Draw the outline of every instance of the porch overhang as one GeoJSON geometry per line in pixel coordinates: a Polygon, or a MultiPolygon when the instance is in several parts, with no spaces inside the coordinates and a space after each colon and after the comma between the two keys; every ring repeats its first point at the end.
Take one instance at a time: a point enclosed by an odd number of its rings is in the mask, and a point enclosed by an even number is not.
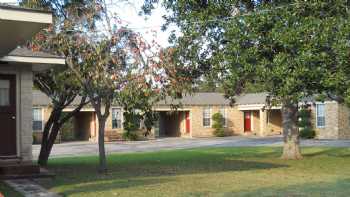
{"type": "Polygon", "coordinates": [[[24,44],[28,40],[29,40],[38,32],[52,23],[52,16],[50,12],[21,8],[14,6],[0,5],[0,41],[1,45],[0,50],[0,57],[6,56],[8,53],[19,45],[24,44]]]}
{"type": "Polygon", "coordinates": [[[238,105],[238,110],[243,111],[261,110],[266,110],[264,109],[270,110],[268,109],[277,110],[281,109],[281,106],[279,105],[270,107],[266,107],[266,105],[262,104],[249,104],[245,105],[238,105]]]}
{"type": "Polygon", "coordinates": [[[9,53],[9,54],[1,58],[0,57],[0,62],[7,64],[24,66],[31,67],[32,71],[36,72],[40,72],[51,68],[54,66],[59,65],[65,65],[65,58],[47,53],[39,51],[33,51],[29,49],[25,48],[17,48],[13,50],[9,53]]]}
{"type": "Polygon", "coordinates": [[[238,105],[238,110],[243,111],[258,110],[260,110],[264,108],[266,106],[263,104],[250,104],[248,105],[238,105]]]}
{"type": "Polygon", "coordinates": [[[176,112],[187,111],[191,111],[191,109],[189,108],[175,108],[177,109],[166,107],[168,108],[160,108],[156,107],[158,108],[153,108],[153,111],[158,112],[169,112],[167,111],[176,112]]]}
{"type": "MultiPolygon", "coordinates": [[[[91,107],[87,107],[86,109],[85,107],[81,109],[80,112],[95,112],[95,109],[91,107]]],[[[64,107],[63,112],[71,112],[75,110],[75,108],[71,107],[66,107],[68,108],[65,108],[64,107]]]]}
{"type": "Polygon", "coordinates": [[[4,56],[4,57],[0,59],[1,62],[7,62],[15,64],[22,64],[26,65],[31,66],[33,71],[36,72],[41,72],[54,67],[54,66],[61,65],[65,65],[65,59],[63,58],[59,58],[35,57],[17,56],[13,56],[9,55],[10,56],[4,56]]]}

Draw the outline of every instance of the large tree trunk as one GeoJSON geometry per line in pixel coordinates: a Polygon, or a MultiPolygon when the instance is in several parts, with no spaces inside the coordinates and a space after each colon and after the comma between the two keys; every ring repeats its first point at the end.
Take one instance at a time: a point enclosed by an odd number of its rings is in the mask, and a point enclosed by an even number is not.
{"type": "Polygon", "coordinates": [[[283,102],[282,107],[283,129],[284,146],[283,149],[282,159],[288,159],[293,160],[302,159],[302,156],[300,150],[299,134],[298,121],[298,104],[290,103],[292,102],[286,101],[288,102],[283,102]]]}
{"type": "Polygon", "coordinates": [[[99,125],[99,129],[98,133],[99,133],[98,139],[99,155],[99,172],[102,173],[106,173],[107,171],[107,166],[105,150],[105,143],[104,139],[105,135],[105,126],[106,118],[99,116],[98,117],[99,125]]]}
{"type": "MultiPolygon", "coordinates": [[[[49,118],[45,125],[42,138],[41,147],[38,160],[38,164],[41,166],[47,166],[48,159],[51,151],[49,148],[51,146],[51,149],[53,144],[51,145],[49,139],[53,137],[51,137],[53,128],[55,124],[58,120],[60,115],[60,113],[58,110],[54,109],[53,109],[52,113],[51,113],[49,118]]],[[[57,128],[57,124],[55,127],[57,128]]]]}
{"type": "Polygon", "coordinates": [[[39,156],[38,163],[41,166],[47,166],[48,160],[53,146],[58,134],[61,127],[60,123],[54,122],[51,131],[47,139],[45,141],[43,138],[43,140],[39,156]]]}

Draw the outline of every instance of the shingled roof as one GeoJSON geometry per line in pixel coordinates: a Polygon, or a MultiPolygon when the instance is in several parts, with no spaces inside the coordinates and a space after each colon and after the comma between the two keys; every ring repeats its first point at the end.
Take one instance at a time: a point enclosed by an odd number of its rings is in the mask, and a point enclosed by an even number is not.
{"type": "Polygon", "coordinates": [[[173,99],[169,97],[157,103],[157,105],[171,105],[169,104],[178,105],[178,104],[185,105],[229,105],[230,101],[224,97],[224,95],[220,93],[211,92],[208,92],[204,93],[195,93],[190,95],[186,95],[181,99],[173,99]]]}
{"type": "Polygon", "coordinates": [[[263,92],[261,93],[252,93],[240,95],[236,100],[236,104],[241,105],[259,104],[265,104],[266,102],[266,98],[268,95],[268,93],[267,92],[263,92]]]}
{"type": "MultiPolygon", "coordinates": [[[[210,92],[205,93],[194,93],[190,95],[186,95],[181,99],[173,99],[169,97],[157,103],[156,106],[175,105],[179,105],[179,104],[187,106],[190,105],[230,105],[230,100],[224,97],[223,93],[210,92]]],[[[245,94],[237,97],[235,104],[241,105],[258,104],[265,104],[267,93],[259,93],[245,94]]],[[[50,98],[43,93],[37,90],[33,90],[33,106],[46,106],[50,104],[50,98]]],[[[77,105],[80,101],[80,97],[78,97],[73,101],[72,105],[77,105]]]]}
{"type": "Polygon", "coordinates": [[[25,48],[17,48],[13,50],[8,54],[8,56],[12,56],[29,57],[47,58],[61,58],[61,57],[51,54],[39,51],[33,51],[29,49],[25,48]]]}

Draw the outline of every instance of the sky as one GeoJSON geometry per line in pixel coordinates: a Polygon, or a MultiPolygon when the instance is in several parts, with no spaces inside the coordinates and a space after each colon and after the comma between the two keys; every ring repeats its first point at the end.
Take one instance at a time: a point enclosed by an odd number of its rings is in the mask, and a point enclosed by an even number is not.
{"type": "MultiPolygon", "coordinates": [[[[130,4],[124,4],[117,6],[110,6],[110,10],[116,10],[121,19],[124,24],[128,24],[128,27],[133,29],[133,30],[141,33],[145,39],[151,42],[155,37],[158,43],[162,46],[169,46],[168,39],[171,30],[176,28],[171,28],[165,32],[161,31],[161,27],[165,22],[162,16],[166,14],[166,10],[159,5],[153,11],[151,16],[148,16],[146,20],[144,16],[140,16],[139,13],[141,7],[143,3],[143,0],[129,0],[130,4]],[[156,34],[156,36],[153,35],[154,31],[156,34]]],[[[110,2],[112,4],[113,0],[106,0],[106,2],[110,2]]]]}
{"type": "MultiPolygon", "coordinates": [[[[160,45],[164,47],[169,46],[168,40],[168,36],[171,30],[176,29],[174,28],[170,29],[165,32],[161,31],[161,25],[165,23],[162,17],[167,12],[160,5],[153,11],[151,16],[148,16],[146,20],[144,16],[139,16],[140,7],[142,6],[143,0],[130,0],[131,3],[125,3],[118,5],[115,4],[113,0],[105,0],[109,6],[109,11],[114,11],[118,14],[122,21],[124,25],[129,25],[127,26],[135,31],[140,33],[147,41],[151,43],[154,38],[160,45]]],[[[16,4],[18,0],[0,0],[0,3],[5,3],[16,4]]]]}

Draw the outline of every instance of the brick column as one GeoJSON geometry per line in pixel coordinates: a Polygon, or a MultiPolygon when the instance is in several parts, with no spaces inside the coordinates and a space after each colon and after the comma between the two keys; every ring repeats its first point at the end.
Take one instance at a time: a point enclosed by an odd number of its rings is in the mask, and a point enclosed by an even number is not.
{"type": "Polygon", "coordinates": [[[258,135],[262,137],[265,136],[266,136],[267,128],[267,112],[266,108],[265,110],[260,109],[259,112],[260,126],[260,130],[258,135]]]}

